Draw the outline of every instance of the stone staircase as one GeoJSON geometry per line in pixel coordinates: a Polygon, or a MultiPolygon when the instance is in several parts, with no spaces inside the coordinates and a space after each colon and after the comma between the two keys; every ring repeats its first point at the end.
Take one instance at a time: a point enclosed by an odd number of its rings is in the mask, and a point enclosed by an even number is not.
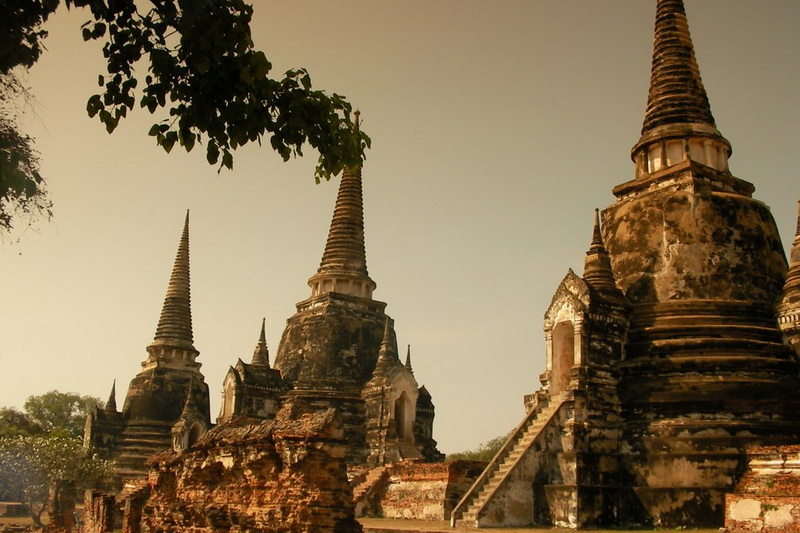
{"type": "Polygon", "coordinates": [[[368,472],[364,480],[353,489],[353,501],[356,506],[356,517],[363,516],[363,511],[366,506],[369,494],[379,483],[385,479],[388,474],[388,468],[385,466],[381,466],[372,469],[368,472]]]}
{"type": "Polygon", "coordinates": [[[145,465],[146,460],[155,453],[173,449],[169,428],[161,425],[137,425],[126,427],[121,437],[118,448],[119,454],[116,460],[117,465],[116,469],[118,474],[122,479],[139,478],[146,476],[147,472],[145,465]]]}
{"type": "Polygon", "coordinates": [[[542,434],[544,429],[548,425],[564,402],[561,398],[548,400],[543,395],[538,403],[527,415],[508,440],[487,466],[485,470],[463,497],[454,509],[451,515],[451,526],[455,527],[458,520],[469,527],[480,527],[480,513],[496,493],[498,489],[518,464],[520,460],[542,434]]]}
{"type": "Polygon", "coordinates": [[[131,498],[143,493],[149,489],[149,484],[147,479],[133,479],[125,482],[121,490],[116,495],[117,502],[123,502],[127,499],[131,498]]]}

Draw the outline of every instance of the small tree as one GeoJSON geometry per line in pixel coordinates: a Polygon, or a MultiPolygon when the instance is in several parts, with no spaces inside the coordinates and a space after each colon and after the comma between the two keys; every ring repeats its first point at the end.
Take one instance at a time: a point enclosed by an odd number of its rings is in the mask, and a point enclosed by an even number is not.
{"type": "Polygon", "coordinates": [[[49,485],[56,480],[74,480],[78,487],[102,486],[111,482],[112,470],[109,462],[90,456],[83,447],[81,439],[64,437],[50,436],[27,437],[18,436],[0,439],[0,494],[25,505],[34,523],[41,528],[41,518],[46,507],[49,485]]]}
{"type": "Polygon", "coordinates": [[[494,438],[479,445],[476,449],[447,455],[447,461],[463,460],[482,461],[490,461],[507,441],[511,434],[509,433],[494,438]]]}

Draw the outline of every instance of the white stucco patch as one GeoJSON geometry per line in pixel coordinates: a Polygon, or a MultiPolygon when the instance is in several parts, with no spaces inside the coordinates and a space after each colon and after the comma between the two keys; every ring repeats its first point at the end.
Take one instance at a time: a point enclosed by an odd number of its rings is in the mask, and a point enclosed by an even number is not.
{"type": "Polygon", "coordinates": [[[751,499],[742,499],[735,502],[731,503],[728,514],[731,519],[737,521],[747,521],[756,520],[760,517],[761,509],[761,504],[759,501],[751,499]]]}
{"type": "Polygon", "coordinates": [[[786,525],[792,523],[793,519],[791,511],[792,511],[793,507],[792,505],[781,505],[776,509],[765,511],[764,522],[766,527],[781,528],[786,525]]]}

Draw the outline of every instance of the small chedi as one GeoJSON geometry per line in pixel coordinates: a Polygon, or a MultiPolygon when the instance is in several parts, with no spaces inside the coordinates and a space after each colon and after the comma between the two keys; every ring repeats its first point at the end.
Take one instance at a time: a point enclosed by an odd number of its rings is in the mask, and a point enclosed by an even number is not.
{"type": "Polygon", "coordinates": [[[541,377],[542,389],[525,398],[526,416],[499,453],[454,510],[453,522],[482,526],[541,524],[575,528],[605,526],[720,527],[724,521],[725,494],[732,491],[746,468],[748,448],[797,442],[800,435],[800,363],[800,248],[794,246],[789,276],[778,230],[767,206],[752,197],[753,185],[732,175],[728,165],[732,147],[717,129],[699,73],[682,0],[658,0],[650,88],[641,137],[631,151],[636,177],[612,189],[617,200],[597,217],[582,277],[570,270],[557,289],[544,320],[547,370],[541,377]]]}

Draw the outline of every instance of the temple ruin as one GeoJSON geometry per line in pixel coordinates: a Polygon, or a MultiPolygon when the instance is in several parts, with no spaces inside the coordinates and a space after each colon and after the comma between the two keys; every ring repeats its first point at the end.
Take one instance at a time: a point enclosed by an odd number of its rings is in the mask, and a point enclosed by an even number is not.
{"type": "MultiPolygon", "coordinates": [[[[132,533],[139,525],[156,531],[156,522],[180,523],[199,530],[218,526],[271,528],[285,521],[317,531],[355,531],[353,493],[347,479],[347,466],[378,467],[405,459],[434,462],[444,460],[433,438],[434,407],[430,393],[415,380],[409,347],[404,364],[400,360],[393,320],[383,312],[387,304],[371,298],[376,286],[366,271],[361,168],[343,172],[326,246],[319,269],[309,281],[311,296],[297,305],[297,313],[288,320],[273,369],[263,323],[250,364],[239,359],[224,377],[220,415],[213,430],[210,421],[208,392],[193,343],[189,267],[189,219],[187,215],[160,320],[141,372],[131,381],[122,411],[117,411],[114,385],[105,408],[96,408],[87,419],[84,441],[103,457],[115,460],[120,489],[115,506],[124,507],[123,528],[132,533]],[[287,489],[287,482],[304,484],[317,495],[300,498],[301,488],[287,489]],[[328,505],[328,514],[316,519],[307,507],[328,505]],[[269,502],[276,498],[287,500],[277,509],[269,502]],[[211,506],[225,515],[208,518],[211,506]],[[261,503],[241,503],[251,496],[261,503]],[[197,506],[194,514],[185,511],[190,504],[197,506]],[[253,479],[241,473],[255,471],[253,479]]],[[[108,523],[109,501],[104,493],[91,494],[86,508],[98,510],[90,519],[100,531],[108,523]]]]}
{"type": "Polygon", "coordinates": [[[790,275],[777,228],[767,206],[753,198],[754,185],[732,175],[728,165],[732,145],[717,130],[695,57],[682,0],[658,0],[650,88],[641,137],[631,151],[635,178],[613,188],[617,200],[597,217],[582,277],[570,270],[557,289],[544,320],[547,370],[541,377],[541,389],[525,398],[526,416],[499,453],[457,506],[451,521],[475,526],[546,525],[575,528],[604,526],[717,527],[723,525],[725,494],[731,492],[745,470],[749,447],[797,442],[800,431],[798,326],[800,322],[800,248],[794,247],[790,275]]]}
{"type": "MultiPolygon", "coordinates": [[[[385,312],[386,304],[372,298],[376,285],[366,270],[361,167],[344,171],[320,267],[309,280],[310,294],[289,318],[272,365],[263,324],[251,362],[237,361],[223,378],[222,407],[215,427],[210,423],[208,393],[193,344],[189,295],[188,214],[158,327],[141,372],[131,382],[122,411],[117,411],[114,388],[105,409],[95,409],[87,422],[85,440],[103,456],[117,460],[120,479],[132,481],[125,495],[127,523],[158,531],[270,529],[288,521],[314,531],[359,531],[355,512],[451,514],[451,523],[473,526],[658,527],[718,527],[724,524],[726,497],[731,527],[795,524],[769,506],[796,505],[786,494],[767,490],[775,479],[796,482],[795,459],[800,427],[800,219],[788,264],[769,207],[753,198],[754,185],[730,173],[731,144],[717,129],[696,61],[682,0],[658,0],[649,94],[641,135],[631,151],[635,177],[612,188],[616,201],[596,214],[582,274],[568,270],[544,315],[546,371],[540,376],[541,387],[524,398],[525,416],[504,446],[458,502],[454,501],[473,472],[453,472],[450,466],[415,468],[402,459],[434,462],[443,459],[433,438],[434,404],[413,373],[410,346],[401,362],[394,322],[385,312]],[[355,493],[346,468],[360,467],[355,493]]],[[[111,505],[99,492],[89,501],[102,531],[111,505]]]]}

